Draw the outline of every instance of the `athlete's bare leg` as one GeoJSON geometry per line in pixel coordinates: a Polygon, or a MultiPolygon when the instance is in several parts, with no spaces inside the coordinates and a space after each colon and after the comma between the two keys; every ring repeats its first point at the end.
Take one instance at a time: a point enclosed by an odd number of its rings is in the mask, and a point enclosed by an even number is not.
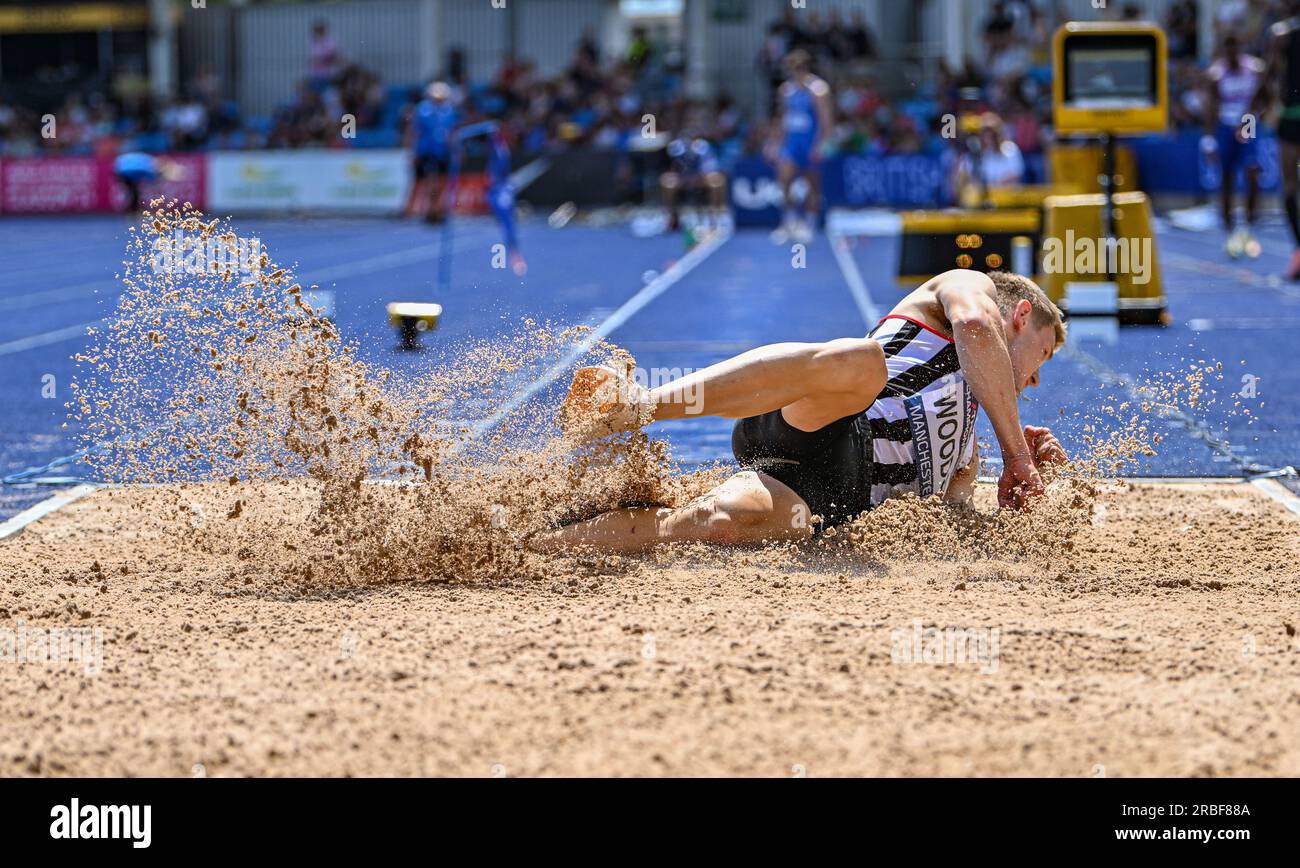
{"type": "MultiPolygon", "coordinates": [[[[799,430],[812,431],[868,408],[884,387],[888,377],[882,345],[870,338],[845,338],[817,344],[791,343],[763,346],[690,374],[648,392],[650,419],[663,420],[702,416],[745,418],[780,409],[786,422],[799,430]]],[[[542,551],[585,545],[616,552],[637,552],[661,543],[698,541],[729,545],[803,539],[811,535],[811,511],[806,502],[787,485],[761,472],[743,471],[701,497],[680,508],[628,508],[615,510],[535,538],[530,545],[542,551]]],[[[600,412],[592,397],[610,375],[606,368],[584,368],[576,372],[565,407],[571,412],[600,412]]]]}
{"type": "Polygon", "coordinates": [[[726,176],[720,172],[713,172],[706,175],[705,182],[711,207],[719,213],[725,212],[726,206],[726,176]]]}
{"type": "Polygon", "coordinates": [[[422,216],[427,209],[425,205],[428,188],[428,183],[426,178],[420,178],[414,182],[405,212],[408,217],[413,216],[422,216]]]}
{"type": "Polygon", "coordinates": [[[792,213],[794,207],[793,194],[793,184],[797,174],[796,166],[788,160],[783,159],[778,164],[778,179],[783,195],[784,216],[792,213]]]}
{"type": "MultiPolygon", "coordinates": [[[[1300,144],[1282,140],[1279,143],[1279,166],[1284,198],[1288,200],[1294,200],[1300,187],[1300,144]]],[[[1296,232],[1293,227],[1294,242],[1300,247],[1300,232],[1296,232]]]]}
{"type": "Polygon", "coordinates": [[[656,421],[702,415],[729,418],[745,418],[784,408],[787,420],[802,430],[814,430],[871,406],[888,380],[882,346],[871,338],[843,338],[821,343],[782,343],[759,347],[692,373],[652,390],[656,421]]]}
{"type": "Polygon", "coordinates": [[[1294,280],[1300,275],[1300,202],[1297,202],[1297,191],[1300,186],[1300,144],[1279,140],[1280,171],[1282,182],[1284,205],[1296,248],[1288,268],[1287,277],[1294,280]]]}
{"type": "Polygon", "coordinates": [[[669,229],[674,231],[680,227],[680,219],[678,206],[679,192],[681,181],[676,172],[665,172],[660,179],[661,194],[670,218],[669,229]]]}
{"type": "Polygon", "coordinates": [[[647,392],[629,384],[635,395],[602,392],[612,388],[610,370],[593,366],[576,371],[561,416],[569,429],[599,431],[601,426],[590,426],[593,416],[608,417],[612,423],[604,433],[632,428],[650,422],[702,416],[744,418],[782,409],[785,420],[799,430],[812,431],[870,407],[886,384],[888,377],[882,345],[870,338],[843,338],[821,343],[786,343],[763,346],[691,373],[647,392]]]}
{"type": "Polygon", "coordinates": [[[438,222],[445,219],[445,211],[446,205],[443,201],[444,180],[442,175],[434,173],[430,176],[429,197],[426,203],[425,219],[429,222],[438,222]]]}
{"type": "Polygon", "coordinates": [[[815,221],[820,209],[820,174],[816,166],[811,166],[803,175],[808,185],[808,194],[805,204],[805,216],[810,225],[815,221]]]}
{"type": "Polygon", "coordinates": [[[587,546],[618,553],[636,553],[660,544],[679,542],[706,542],[719,545],[751,545],[765,542],[802,540],[811,535],[811,513],[805,501],[788,486],[761,472],[742,471],[702,496],[679,508],[628,508],[615,510],[534,538],[529,545],[538,551],[555,551],[567,548],[587,546]]]}
{"type": "Polygon", "coordinates": [[[1229,234],[1233,233],[1235,228],[1234,211],[1234,204],[1235,180],[1232,173],[1225,171],[1222,173],[1221,188],[1221,217],[1224,228],[1229,234]]]}
{"type": "Polygon", "coordinates": [[[1257,217],[1261,170],[1258,165],[1247,167],[1245,174],[1246,186],[1246,195],[1245,204],[1247,227],[1254,227],[1257,217]]]}

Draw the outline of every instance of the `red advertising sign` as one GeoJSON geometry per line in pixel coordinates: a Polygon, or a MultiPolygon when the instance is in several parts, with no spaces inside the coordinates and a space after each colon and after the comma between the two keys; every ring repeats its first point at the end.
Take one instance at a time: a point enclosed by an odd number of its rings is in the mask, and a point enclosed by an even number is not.
{"type": "Polygon", "coordinates": [[[102,210],[100,194],[100,157],[28,157],[0,160],[0,213],[82,213],[102,210]]]}
{"type": "Polygon", "coordinates": [[[454,201],[451,209],[453,213],[465,215],[479,215],[488,213],[487,189],[489,185],[487,176],[482,173],[468,173],[459,176],[456,185],[454,201]]]}
{"type": "MultiPolygon", "coordinates": [[[[113,156],[48,156],[0,159],[0,213],[19,214],[35,214],[117,212],[125,211],[129,204],[128,191],[113,173],[113,156]]],[[[165,177],[142,184],[142,201],[147,202],[158,196],[191,203],[202,210],[206,200],[206,156],[197,154],[161,155],[156,160],[166,168],[165,177]]]]}

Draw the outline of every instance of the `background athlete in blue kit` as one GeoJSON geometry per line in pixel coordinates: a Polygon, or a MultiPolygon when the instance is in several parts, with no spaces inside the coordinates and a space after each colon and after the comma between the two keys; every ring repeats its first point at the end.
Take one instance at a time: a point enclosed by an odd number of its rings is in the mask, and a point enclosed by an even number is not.
{"type": "Polygon", "coordinates": [[[430,222],[440,222],[445,217],[442,191],[444,179],[450,167],[452,134],[459,122],[459,112],[452,100],[452,90],[445,82],[436,81],[428,86],[425,98],[418,104],[413,117],[413,154],[415,182],[408,211],[422,214],[430,222]]]}
{"type": "Polygon", "coordinates": [[[790,53],[785,61],[789,78],[781,85],[778,94],[779,128],[782,134],[778,156],[778,176],[783,192],[784,212],[781,226],[772,233],[773,242],[782,244],[792,240],[806,243],[812,239],[813,225],[819,212],[821,183],[819,165],[824,138],[832,130],[833,118],[829,85],[811,72],[811,57],[801,49],[790,53]],[[809,186],[801,214],[797,211],[793,191],[797,178],[803,178],[809,186]]]}
{"type": "Polygon", "coordinates": [[[490,149],[487,170],[489,184],[487,194],[488,204],[502,228],[512,271],[520,277],[527,273],[527,265],[519,247],[515,223],[515,210],[516,192],[510,178],[512,165],[510,151],[503,134],[499,128],[494,128],[489,135],[490,149]]]}

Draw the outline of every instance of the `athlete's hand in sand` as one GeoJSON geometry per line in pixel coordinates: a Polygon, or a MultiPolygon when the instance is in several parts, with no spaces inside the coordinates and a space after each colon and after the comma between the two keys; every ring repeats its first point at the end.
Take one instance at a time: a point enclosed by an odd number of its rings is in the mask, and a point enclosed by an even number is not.
{"type": "Polygon", "coordinates": [[[999,505],[1004,508],[1010,507],[1021,508],[1027,505],[1029,498],[1042,495],[1045,489],[1037,469],[1045,465],[1063,464],[1068,461],[1068,456],[1060,442],[1048,428],[1036,426],[1024,426],[1024,435],[1030,451],[1014,456],[1004,456],[1004,471],[999,481],[998,493],[999,505]]]}
{"type": "Polygon", "coordinates": [[[1041,468],[1045,464],[1065,464],[1068,460],[1068,456],[1063,447],[1049,428],[1034,426],[1025,426],[1024,431],[1025,438],[1033,456],[1035,465],[1041,468]]]}
{"type": "Polygon", "coordinates": [[[1003,508],[1024,508],[1032,497],[1041,496],[1045,490],[1034,459],[1030,453],[1023,453],[1013,456],[1003,455],[1004,469],[998,484],[998,505],[1003,508]]]}
{"type": "Polygon", "coordinates": [[[648,390],[628,377],[605,365],[579,368],[575,373],[567,396],[560,410],[559,419],[561,427],[568,439],[581,443],[618,433],[635,430],[652,421],[654,416],[654,402],[648,390]]]}

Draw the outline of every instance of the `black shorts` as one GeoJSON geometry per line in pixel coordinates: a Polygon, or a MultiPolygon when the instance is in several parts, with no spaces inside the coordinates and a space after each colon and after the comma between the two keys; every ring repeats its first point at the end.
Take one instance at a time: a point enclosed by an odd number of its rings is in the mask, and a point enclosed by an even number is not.
{"type": "Polygon", "coordinates": [[[446,174],[449,168],[449,159],[435,156],[423,156],[417,155],[414,159],[414,171],[416,179],[422,179],[426,177],[446,174]]]}
{"type": "Polygon", "coordinates": [[[869,424],[861,414],[843,418],[813,432],[802,432],[786,422],[780,409],[769,413],[740,420],[733,426],[732,443],[734,458],[744,469],[762,472],[789,486],[807,503],[813,514],[822,516],[825,526],[833,526],[849,520],[870,508],[872,445],[869,424]]]}

